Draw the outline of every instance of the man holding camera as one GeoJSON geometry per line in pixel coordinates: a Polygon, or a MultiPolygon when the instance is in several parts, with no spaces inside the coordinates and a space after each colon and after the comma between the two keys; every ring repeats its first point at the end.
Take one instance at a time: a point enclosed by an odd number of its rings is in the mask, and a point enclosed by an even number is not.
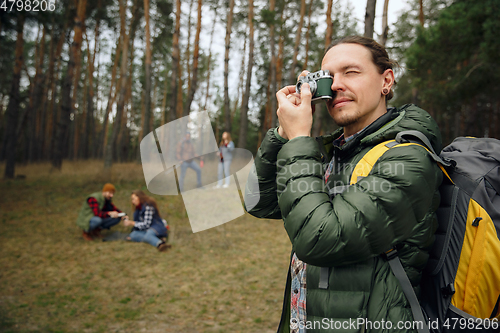
{"type": "MultiPolygon", "coordinates": [[[[393,95],[391,90],[395,82],[392,68],[395,63],[390,60],[385,49],[372,39],[353,35],[334,42],[323,57],[322,70],[329,72],[332,92],[326,104],[330,115],[340,128],[331,134],[316,138],[309,137],[313,121],[312,94],[308,84],[303,82],[299,96],[294,85],[285,87],[276,94],[279,105],[277,112],[280,124],[279,128],[269,130],[260,147],[250,179],[258,181],[260,202],[248,212],[256,217],[282,219],[292,245],[292,253],[279,332],[414,332],[400,327],[397,323],[413,321],[412,311],[398,280],[393,274],[384,253],[396,248],[403,266],[417,295],[422,271],[428,260],[428,252],[433,243],[437,221],[434,213],[439,204],[438,187],[442,180],[441,171],[426,149],[417,145],[391,148],[377,160],[369,175],[350,185],[353,169],[366,153],[376,145],[395,138],[400,131],[415,130],[424,134],[438,153],[441,149],[441,136],[437,125],[427,112],[413,105],[387,109],[387,102],[393,95]]],[[[250,185],[246,192],[246,199],[251,199],[255,194],[250,185]]]]}

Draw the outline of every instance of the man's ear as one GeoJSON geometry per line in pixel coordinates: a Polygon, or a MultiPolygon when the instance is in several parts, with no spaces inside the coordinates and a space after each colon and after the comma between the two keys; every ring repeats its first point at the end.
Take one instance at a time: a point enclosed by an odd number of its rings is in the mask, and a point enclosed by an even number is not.
{"type": "Polygon", "coordinates": [[[386,69],[383,74],[383,80],[384,78],[382,90],[386,89],[389,91],[390,91],[393,85],[395,80],[394,73],[392,69],[386,69]]]}

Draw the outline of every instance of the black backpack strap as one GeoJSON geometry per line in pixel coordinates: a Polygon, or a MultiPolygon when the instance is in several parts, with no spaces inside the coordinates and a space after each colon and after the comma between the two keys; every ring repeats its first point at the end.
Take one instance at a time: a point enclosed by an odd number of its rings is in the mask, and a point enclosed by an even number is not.
{"type": "Polygon", "coordinates": [[[490,319],[491,319],[495,318],[498,313],[499,313],[500,299],[500,294],[498,298],[495,306],[490,317],[490,319]]]}
{"type": "Polygon", "coordinates": [[[397,134],[395,139],[397,143],[416,142],[422,144],[428,149],[433,159],[437,162],[444,166],[448,167],[452,165],[451,162],[440,157],[435,151],[432,145],[426,136],[422,133],[418,131],[414,130],[409,130],[407,131],[402,131],[397,134]]]}
{"type": "Polygon", "coordinates": [[[397,253],[397,249],[393,249],[385,253],[386,258],[390,266],[393,273],[398,280],[405,295],[407,299],[410,304],[413,316],[415,321],[422,323],[417,325],[417,331],[420,333],[430,333],[429,329],[421,308],[417,297],[409,279],[404,269],[397,253]]]}

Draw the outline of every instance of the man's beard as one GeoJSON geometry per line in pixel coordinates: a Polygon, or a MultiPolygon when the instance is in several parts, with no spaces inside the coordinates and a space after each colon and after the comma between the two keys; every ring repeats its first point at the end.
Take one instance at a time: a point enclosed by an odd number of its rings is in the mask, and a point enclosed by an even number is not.
{"type": "Polygon", "coordinates": [[[345,127],[351,125],[355,123],[360,119],[360,115],[358,110],[351,110],[353,111],[345,110],[345,111],[341,109],[333,113],[334,114],[330,113],[332,117],[336,124],[340,127],[345,127]]]}
{"type": "Polygon", "coordinates": [[[339,127],[343,127],[351,125],[357,122],[361,118],[360,113],[358,109],[351,110],[348,108],[356,105],[349,105],[341,107],[337,110],[333,111],[333,107],[335,99],[343,98],[348,97],[352,102],[348,104],[354,103],[356,97],[352,94],[347,92],[343,92],[336,96],[334,99],[327,102],[327,106],[329,113],[335,122],[339,127]]]}

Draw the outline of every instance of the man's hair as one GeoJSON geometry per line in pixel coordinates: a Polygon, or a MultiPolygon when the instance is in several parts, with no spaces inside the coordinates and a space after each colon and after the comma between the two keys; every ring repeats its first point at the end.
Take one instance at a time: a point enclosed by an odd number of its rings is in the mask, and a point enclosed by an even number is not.
{"type": "Polygon", "coordinates": [[[102,192],[110,192],[115,193],[116,190],[113,184],[109,183],[106,183],[103,187],[102,192]]]}
{"type": "MultiPolygon", "coordinates": [[[[347,36],[333,41],[331,45],[327,48],[325,54],[333,47],[340,44],[358,44],[363,46],[367,48],[371,52],[373,62],[378,69],[380,74],[384,73],[385,70],[392,69],[399,64],[394,60],[390,59],[386,50],[383,46],[371,38],[360,36],[347,36]]],[[[394,94],[392,88],[386,96],[386,101],[392,99],[394,94]]],[[[394,81],[393,86],[396,86],[396,81],[394,81]]]]}

